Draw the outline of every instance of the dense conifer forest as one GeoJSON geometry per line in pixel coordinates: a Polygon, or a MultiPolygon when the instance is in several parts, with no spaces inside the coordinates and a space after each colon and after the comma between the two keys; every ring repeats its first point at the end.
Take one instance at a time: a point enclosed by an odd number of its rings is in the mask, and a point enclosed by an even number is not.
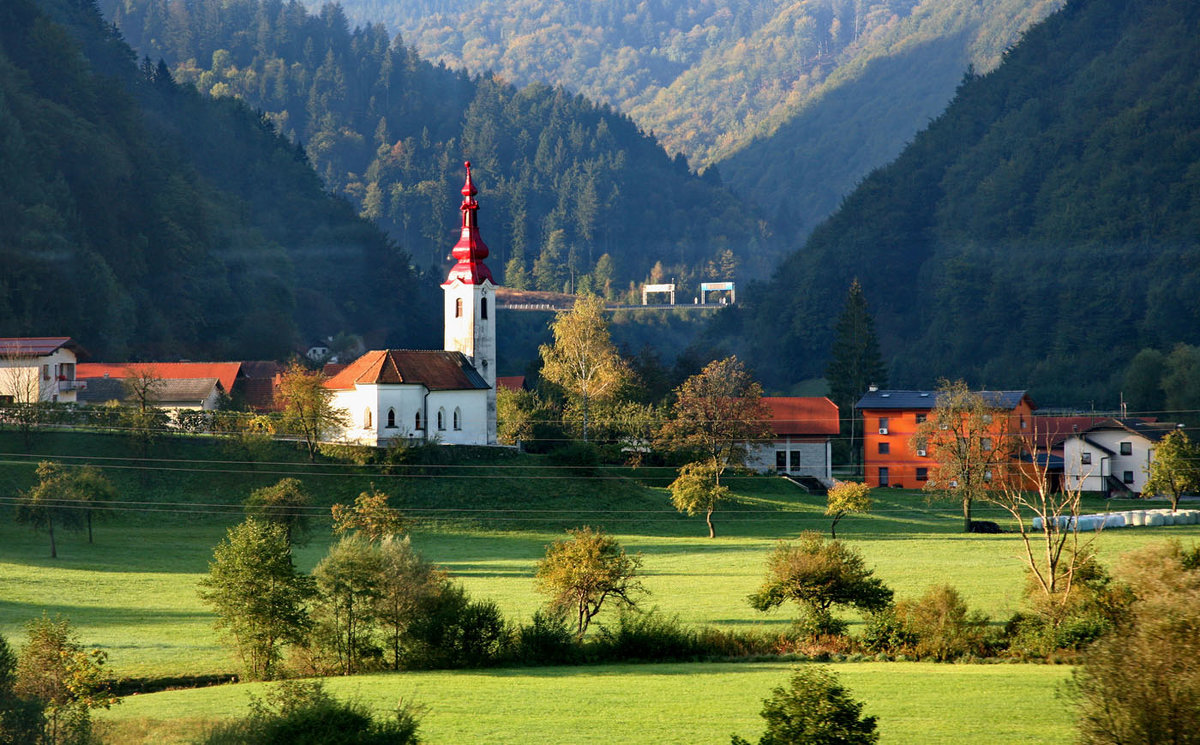
{"type": "Polygon", "coordinates": [[[379,24],[351,27],[340,7],[330,4],[313,13],[292,0],[105,0],[101,4],[134,48],[153,60],[164,59],[177,79],[217,98],[236,97],[265,112],[281,133],[303,146],[330,191],[346,196],[412,254],[418,267],[442,266],[459,217],[448,199],[462,184],[461,161],[472,160],[481,192],[484,236],[493,247],[492,269],[506,285],[558,291],[590,289],[615,297],[648,277],[674,279],[692,288],[704,279],[760,276],[783,251],[749,209],[711,177],[703,179],[690,172],[684,158],[673,158],[628,118],[562,88],[539,84],[519,89],[495,78],[430,64],[379,24]]]}
{"type": "Polygon", "coordinates": [[[963,376],[978,386],[1031,389],[1037,401],[1115,407],[1129,361],[1145,346],[1169,352],[1176,343],[1200,343],[1200,128],[1200,80],[1195,73],[1200,41],[1200,6],[1185,0],[1072,0],[1064,10],[1028,32],[992,74],[965,76],[952,105],[891,165],[872,173],[761,291],[747,293],[751,307],[723,319],[726,338],[748,335],[758,369],[773,383],[818,375],[830,348],[833,323],[847,288],[857,276],[874,313],[894,386],[931,386],[939,375],[963,376]]]}
{"type": "Polygon", "coordinates": [[[214,101],[176,83],[164,66],[141,63],[89,1],[72,0],[8,0],[0,5],[0,306],[0,335],[70,334],[101,357],[285,357],[303,337],[353,330],[398,343],[424,341],[427,323],[416,316],[411,298],[423,290],[411,271],[409,257],[341,199],[328,196],[302,151],[275,133],[274,126],[235,100],[214,101]]]}

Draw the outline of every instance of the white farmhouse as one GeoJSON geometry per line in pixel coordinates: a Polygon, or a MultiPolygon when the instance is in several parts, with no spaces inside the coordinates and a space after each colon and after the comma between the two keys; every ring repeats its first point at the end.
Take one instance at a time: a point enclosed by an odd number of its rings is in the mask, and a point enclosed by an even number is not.
{"type": "Polygon", "coordinates": [[[76,378],[77,357],[85,354],[80,346],[68,337],[27,337],[23,338],[0,338],[0,404],[48,402],[75,403],[78,385],[76,378]]]}
{"type": "Polygon", "coordinates": [[[1177,425],[1169,423],[1148,422],[1138,419],[1122,419],[1112,418],[1098,423],[1082,431],[1073,433],[1063,441],[1064,478],[1067,488],[1090,492],[1142,494],[1147,478],[1147,470],[1152,460],[1155,446],[1164,436],[1175,429],[1177,425]]]}
{"type": "Polygon", "coordinates": [[[337,440],[382,447],[399,438],[452,444],[487,445],[496,443],[496,386],[495,282],[483,260],[490,254],[480,235],[477,218],[478,204],[468,161],[462,195],[460,237],[451,254],[456,261],[442,287],[444,292],[444,350],[378,350],[367,352],[324,384],[333,391],[332,406],[346,410],[352,423],[340,433],[328,433],[337,440]]]}
{"type": "Polygon", "coordinates": [[[832,485],[831,446],[832,438],[838,436],[840,427],[838,407],[827,397],[763,397],[762,401],[772,413],[771,426],[773,436],[770,442],[752,444],[747,455],[747,467],[765,473],[771,471],[796,477],[812,477],[826,486],[832,485]]]}

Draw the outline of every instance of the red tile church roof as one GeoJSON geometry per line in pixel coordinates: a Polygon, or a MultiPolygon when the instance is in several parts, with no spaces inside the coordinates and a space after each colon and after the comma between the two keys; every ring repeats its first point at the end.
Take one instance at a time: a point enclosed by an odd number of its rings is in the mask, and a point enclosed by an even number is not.
{"type": "Polygon", "coordinates": [[[436,350],[375,350],[366,353],[325,383],[325,387],[336,390],[349,390],[360,384],[419,384],[430,390],[457,390],[488,389],[487,384],[462,353],[436,350]]]}

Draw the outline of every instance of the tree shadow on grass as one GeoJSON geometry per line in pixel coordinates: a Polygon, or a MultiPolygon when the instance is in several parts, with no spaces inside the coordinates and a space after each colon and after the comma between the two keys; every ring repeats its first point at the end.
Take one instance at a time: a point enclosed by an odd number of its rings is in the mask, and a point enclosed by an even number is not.
{"type": "Polygon", "coordinates": [[[204,611],[186,611],[159,609],[148,610],[138,607],[98,607],[64,603],[0,601],[0,627],[19,627],[28,621],[46,615],[51,617],[60,616],[71,620],[74,625],[92,627],[127,627],[133,625],[144,627],[185,622],[201,622],[207,624],[212,621],[212,614],[204,611]]]}

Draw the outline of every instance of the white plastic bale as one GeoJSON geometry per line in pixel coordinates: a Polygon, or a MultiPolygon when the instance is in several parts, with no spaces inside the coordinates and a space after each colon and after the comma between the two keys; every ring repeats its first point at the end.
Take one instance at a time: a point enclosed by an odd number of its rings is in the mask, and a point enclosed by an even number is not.
{"type": "Polygon", "coordinates": [[[1041,532],[1044,520],[1040,517],[1035,517],[1033,520],[1033,530],[1041,532]]]}
{"type": "Polygon", "coordinates": [[[1144,526],[1146,523],[1146,511],[1132,511],[1131,524],[1134,526],[1144,526]]]}
{"type": "Polygon", "coordinates": [[[1160,527],[1165,525],[1165,520],[1163,515],[1156,513],[1147,514],[1145,525],[1149,527],[1160,527]]]}

